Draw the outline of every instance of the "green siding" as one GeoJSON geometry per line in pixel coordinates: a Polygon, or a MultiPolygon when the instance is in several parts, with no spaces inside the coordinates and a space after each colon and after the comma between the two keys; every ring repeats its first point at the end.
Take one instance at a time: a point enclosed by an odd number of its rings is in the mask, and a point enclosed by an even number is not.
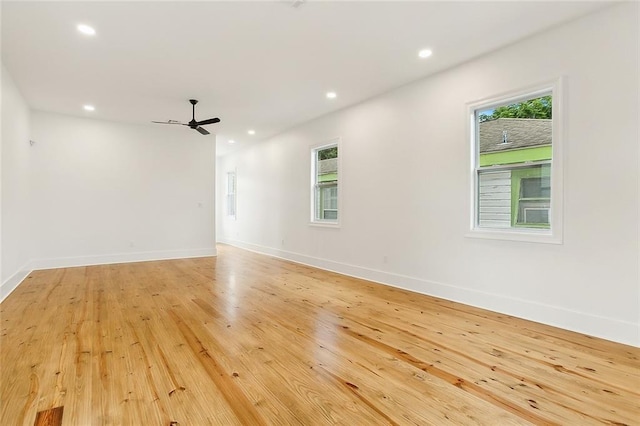
{"type": "Polygon", "coordinates": [[[546,145],[544,146],[540,146],[495,152],[485,153],[480,154],[480,166],[501,165],[523,163],[529,161],[535,161],[550,160],[552,157],[552,145],[546,145]]]}
{"type": "Polygon", "coordinates": [[[517,216],[519,209],[519,204],[521,181],[523,178],[538,177],[550,177],[550,166],[537,166],[530,168],[515,169],[511,171],[511,224],[513,227],[544,228],[549,228],[549,224],[517,224],[517,216]]]}
{"type": "Polygon", "coordinates": [[[318,178],[318,182],[326,182],[337,181],[337,177],[338,177],[337,173],[329,173],[327,174],[319,175],[318,178]]]}

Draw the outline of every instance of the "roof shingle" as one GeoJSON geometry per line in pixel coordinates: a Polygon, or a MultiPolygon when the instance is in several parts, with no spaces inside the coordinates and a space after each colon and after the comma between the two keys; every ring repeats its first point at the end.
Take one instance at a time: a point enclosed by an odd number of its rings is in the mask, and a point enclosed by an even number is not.
{"type": "Polygon", "coordinates": [[[552,141],[552,119],[500,118],[494,120],[482,122],[479,127],[480,153],[484,153],[501,151],[543,145],[551,145],[552,141]],[[504,136],[506,136],[507,143],[503,143],[504,136]]]}

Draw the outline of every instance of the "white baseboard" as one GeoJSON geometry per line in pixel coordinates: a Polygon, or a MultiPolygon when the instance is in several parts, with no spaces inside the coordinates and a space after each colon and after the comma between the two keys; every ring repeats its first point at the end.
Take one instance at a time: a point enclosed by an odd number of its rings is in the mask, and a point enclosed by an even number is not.
{"type": "Polygon", "coordinates": [[[189,258],[216,256],[217,252],[215,248],[143,252],[92,256],[56,258],[34,259],[28,262],[15,274],[0,285],[0,302],[2,302],[11,292],[15,290],[24,279],[34,270],[51,269],[69,267],[73,267],[120,263],[126,263],[189,258]]]}
{"type": "Polygon", "coordinates": [[[10,293],[14,291],[25,278],[31,273],[30,262],[27,262],[23,267],[12,276],[0,284],[0,302],[2,302],[10,293]]]}
{"type": "Polygon", "coordinates": [[[217,251],[215,247],[213,248],[157,251],[128,253],[104,255],[72,257],[34,259],[30,262],[32,270],[98,265],[120,263],[126,263],[173,259],[217,256],[217,251]]]}
{"type": "Polygon", "coordinates": [[[530,301],[427,280],[328,260],[231,239],[219,238],[219,242],[224,243],[251,251],[276,257],[338,273],[420,293],[469,305],[589,335],[633,346],[640,347],[640,324],[624,321],[530,301]]]}

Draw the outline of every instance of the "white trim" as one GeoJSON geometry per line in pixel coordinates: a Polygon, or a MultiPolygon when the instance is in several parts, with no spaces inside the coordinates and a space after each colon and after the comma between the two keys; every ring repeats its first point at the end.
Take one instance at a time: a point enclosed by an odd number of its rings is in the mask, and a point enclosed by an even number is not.
{"type": "Polygon", "coordinates": [[[338,229],[341,227],[339,223],[335,221],[310,221],[308,226],[323,228],[334,228],[338,229]]]}
{"type": "Polygon", "coordinates": [[[506,296],[499,294],[479,291],[468,288],[367,268],[259,245],[227,238],[218,240],[220,242],[258,253],[280,258],[302,264],[382,284],[449,300],[557,327],[621,343],[640,347],[640,325],[632,322],[575,311],[556,306],[506,296]]]}
{"type": "Polygon", "coordinates": [[[521,229],[523,228],[477,228],[467,233],[466,232],[465,237],[472,238],[499,240],[516,241],[536,243],[562,244],[562,239],[554,239],[547,229],[543,229],[539,230],[531,228],[521,229]]]}
{"type": "Polygon", "coordinates": [[[32,271],[31,267],[30,262],[28,262],[22,267],[12,276],[0,284],[0,302],[4,301],[9,294],[11,294],[32,271]]]}
{"type": "Polygon", "coordinates": [[[175,259],[201,257],[216,256],[218,251],[214,248],[205,248],[201,249],[173,250],[142,252],[102,255],[73,257],[53,258],[35,259],[31,261],[31,267],[35,270],[98,265],[120,263],[127,263],[175,259]]]}
{"type": "Polygon", "coordinates": [[[562,154],[562,147],[566,139],[566,127],[564,123],[566,115],[563,88],[565,84],[565,76],[560,78],[513,91],[468,103],[466,107],[467,134],[469,139],[465,141],[470,149],[469,189],[470,211],[470,219],[469,230],[465,235],[466,237],[542,243],[563,244],[563,203],[564,199],[563,178],[564,160],[562,154]],[[552,108],[553,112],[552,129],[551,194],[551,206],[550,210],[551,230],[538,230],[527,228],[482,228],[478,226],[478,201],[476,196],[478,153],[476,147],[478,135],[476,134],[475,113],[478,109],[495,107],[544,95],[552,93],[552,108]]]}
{"type": "Polygon", "coordinates": [[[567,134],[567,128],[564,123],[568,121],[564,89],[566,86],[565,77],[559,77],[555,83],[553,90],[552,106],[554,115],[558,119],[553,119],[552,124],[553,139],[552,144],[551,204],[550,216],[553,237],[551,242],[563,243],[563,222],[564,188],[563,184],[564,178],[564,166],[563,147],[568,139],[567,134]]]}
{"type": "Polygon", "coordinates": [[[217,248],[207,248],[205,249],[177,250],[158,251],[92,256],[58,258],[38,259],[32,260],[28,262],[15,274],[0,285],[0,303],[22,283],[27,276],[35,270],[52,269],[70,267],[75,267],[122,263],[129,263],[164,260],[217,256],[217,248]]]}

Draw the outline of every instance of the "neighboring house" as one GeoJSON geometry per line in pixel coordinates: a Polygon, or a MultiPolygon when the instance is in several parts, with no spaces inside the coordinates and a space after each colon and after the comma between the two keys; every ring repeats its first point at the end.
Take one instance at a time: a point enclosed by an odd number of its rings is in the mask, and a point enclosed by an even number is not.
{"type": "Polygon", "coordinates": [[[337,188],[338,180],[338,161],[337,157],[318,161],[318,173],[317,182],[319,189],[316,193],[316,197],[320,197],[315,207],[320,211],[316,211],[316,218],[323,220],[337,220],[338,210],[337,202],[338,200],[337,188]]]}
{"type": "Polygon", "coordinates": [[[497,170],[481,174],[479,183],[478,224],[482,227],[507,228],[514,227],[549,228],[550,192],[550,166],[544,162],[552,159],[552,119],[542,119],[500,118],[479,124],[479,166],[495,166],[497,170]]]}

